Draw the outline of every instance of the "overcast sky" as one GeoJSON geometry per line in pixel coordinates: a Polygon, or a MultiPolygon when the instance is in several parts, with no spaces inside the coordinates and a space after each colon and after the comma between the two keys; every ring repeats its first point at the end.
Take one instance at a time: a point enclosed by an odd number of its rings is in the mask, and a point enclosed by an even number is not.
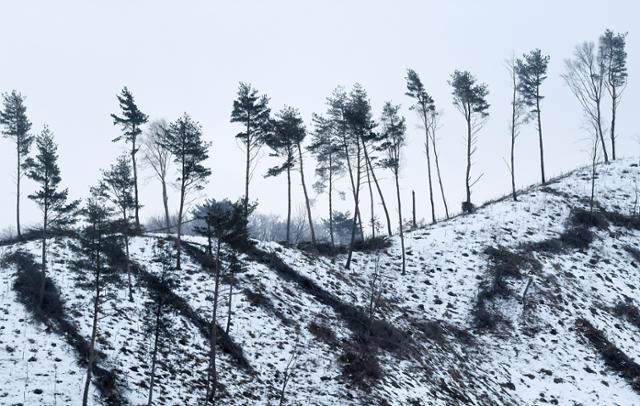
{"type": "MultiPolygon", "coordinates": [[[[551,56],[548,78],[543,87],[542,114],[547,173],[553,176],[589,162],[589,140],[577,103],[560,77],[565,60],[582,41],[596,41],[605,28],[627,33],[629,84],[618,112],[619,154],[629,157],[638,155],[640,131],[634,118],[640,105],[640,87],[636,81],[640,57],[636,28],[640,11],[637,1],[476,1],[180,1],[23,1],[0,2],[0,92],[16,89],[24,94],[34,134],[48,123],[58,142],[63,183],[74,198],[84,197],[99,177],[100,170],[109,166],[125,146],[110,142],[119,133],[108,114],[117,112],[116,95],[125,84],[132,90],[141,109],[152,117],[173,120],[186,111],[203,125],[205,139],[213,143],[209,165],[214,171],[204,195],[236,199],[243,194],[243,155],[233,136],[241,129],[228,121],[239,81],[249,82],[270,97],[273,111],[287,105],[299,108],[310,130],[311,113],[325,111],[325,99],[338,84],[350,87],[357,81],[367,89],[377,119],[385,100],[401,104],[407,119],[409,144],[404,155],[401,184],[406,218],[409,214],[412,188],[417,192],[418,217],[428,217],[423,134],[416,117],[407,109],[410,101],[404,94],[406,68],[416,69],[443,115],[439,136],[440,158],[449,206],[458,211],[464,196],[464,118],[454,109],[448,79],[455,69],[468,70],[489,86],[490,119],[481,133],[473,173],[485,175],[474,188],[472,199],[477,203],[508,192],[511,183],[505,162],[509,149],[509,76],[503,65],[506,58],[538,47],[551,56]]],[[[262,212],[286,213],[286,179],[262,177],[268,166],[274,162],[265,154],[250,186],[262,212]]],[[[14,184],[15,148],[9,139],[0,139],[0,230],[15,224],[14,184]]],[[[517,183],[522,187],[539,180],[536,129],[531,125],[524,128],[517,144],[517,183]]],[[[160,190],[148,171],[144,171],[141,180],[142,219],[161,213],[160,190]]],[[[26,197],[34,185],[24,179],[23,224],[37,224],[41,213],[26,197]]],[[[380,171],[390,204],[395,204],[390,174],[380,171]]],[[[320,197],[314,204],[315,217],[326,217],[326,202],[320,197]]],[[[297,208],[302,194],[296,173],[294,191],[297,208]]],[[[313,163],[309,160],[306,175],[311,183],[313,163]]],[[[177,208],[175,197],[169,204],[177,208]]]]}

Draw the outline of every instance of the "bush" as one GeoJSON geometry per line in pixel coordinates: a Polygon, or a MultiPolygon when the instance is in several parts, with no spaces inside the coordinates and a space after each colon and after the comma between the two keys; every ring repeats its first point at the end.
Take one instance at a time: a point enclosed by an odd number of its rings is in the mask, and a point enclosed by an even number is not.
{"type": "Polygon", "coordinates": [[[375,349],[365,345],[354,343],[350,343],[345,348],[339,359],[342,365],[343,376],[357,385],[365,388],[382,377],[383,373],[379,363],[375,355],[375,349]]]}

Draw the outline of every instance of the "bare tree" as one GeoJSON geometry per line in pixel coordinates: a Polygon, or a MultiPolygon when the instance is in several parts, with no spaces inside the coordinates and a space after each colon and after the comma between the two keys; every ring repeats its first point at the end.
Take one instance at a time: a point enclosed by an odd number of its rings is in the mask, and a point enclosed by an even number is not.
{"type": "Polygon", "coordinates": [[[150,167],[151,167],[157,179],[160,181],[162,189],[162,197],[164,209],[165,223],[166,231],[170,232],[171,224],[168,203],[167,180],[168,169],[172,158],[170,151],[163,146],[162,142],[166,137],[169,130],[169,124],[165,119],[154,120],[149,126],[142,139],[143,157],[143,162],[150,167]]]}
{"type": "Polygon", "coordinates": [[[584,115],[590,127],[594,129],[601,145],[605,163],[609,161],[603,134],[601,107],[604,86],[605,66],[602,60],[598,58],[595,52],[595,46],[593,42],[584,42],[576,47],[574,53],[574,58],[565,60],[565,71],[562,75],[562,77],[574,95],[578,100],[584,115]]]}

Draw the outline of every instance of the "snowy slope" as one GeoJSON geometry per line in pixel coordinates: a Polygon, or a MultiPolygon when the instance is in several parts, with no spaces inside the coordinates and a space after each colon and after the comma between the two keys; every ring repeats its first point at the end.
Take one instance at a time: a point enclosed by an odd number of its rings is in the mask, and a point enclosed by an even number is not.
{"type": "MultiPolygon", "coordinates": [[[[600,167],[596,189],[597,217],[589,214],[590,170],[584,169],[522,193],[517,203],[507,198],[483,206],[474,213],[406,233],[407,272],[401,275],[399,238],[391,238],[389,247],[355,254],[351,270],[344,269],[345,254],[333,258],[272,243],[260,243],[253,249],[238,253],[243,269],[231,276],[224,258],[217,323],[221,332],[227,328],[229,290],[233,287],[231,323],[218,348],[219,403],[227,405],[279,404],[286,377],[285,405],[496,405],[640,405],[640,316],[637,311],[640,282],[640,252],[636,184],[640,170],[632,161],[622,161],[600,167]],[[380,292],[374,312],[370,312],[373,288],[380,292]]],[[[0,404],[78,404],[81,398],[85,371],[82,358],[63,335],[45,328],[20,301],[15,286],[17,266],[7,262],[0,271],[0,404]]],[[[172,246],[165,235],[133,237],[130,245],[133,264],[134,302],[127,301],[126,276],[121,272],[109,285],[100,326],[100,366],[114,374],[121,404],[147,404],[152,336],[147,326],[154,300],[153,281],[161,277],[161,267],[153,260],[159,245],[172,246]]],[[[166,309],[170,323],[159,359],[155,404],[198,404],[204,397],[214,274],[200,263],[206,240],[189,236],[181,270],[173,272],[172,299],[166,309]]],[[[60,292],[66,319],[87,340],[90,334],[91,308],[90,272],[75,266],[74,238],[53,239],[49,276],[60,292]]],[[[38,260],[40,242],[32,241],[0,248],[0,256],[22,249],[38,260]]],[[[91,402],[104,404],[104,394],[94,385],[91,402]]]]}

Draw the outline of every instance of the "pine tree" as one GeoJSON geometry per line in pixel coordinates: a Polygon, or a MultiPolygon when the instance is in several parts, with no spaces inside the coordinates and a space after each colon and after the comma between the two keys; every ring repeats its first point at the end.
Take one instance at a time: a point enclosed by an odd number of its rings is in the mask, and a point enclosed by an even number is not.
{"type": "Polygon", "coordinates": [[[31,128],[31,123],[26,115],[26,107],[24,104],[24,97],[18,92],[14,90],[10,93],[6,93],[2,94],[3,100],[2,110],[0,110],[0,124],[4,127],[2,131],[3,136],[14,141],[16,145],[17,158],[16,171],[16,217],[17,237],[21,238],[20,211],[21,183],[23,166],[24,160],[27,156],[34,138],[29,132],[31,128]]]}
{"type": "Polygon", "coordinates": [[[133,171],[135,211],[134,215],[135,221],[135,227],[137,231],[141,230],[139,216],[139,210],[140,206],[138,190],[138,183],[136,155],[139,149],[137,142],[137,138],[142,132],[141,128],[148,120],[148,116],[140,111],[136,104],[133,96],[127,87],[124,87],[121,92],[117,97],[122,114],[122,116],[111,114],[114,125],[120,126],[123,134],[113,139],[113,143],[123,140],[127,143],[131,144],[130,154],[133,171]]]}
{"type": "MultiPolygon", "coordinates": [[[[194,228],[195,232],[206,237],[208,242],[207,246],[208,266],[212,268],[214,276],[212,316],[210,324],[210,356],[207,380],[207,389],[206,402],[215,402],[218,378],[216,366],[217,324],[219,289],[222,263],[221,256],[221,249],[223,241],[233,247],[238,247],[248,243],[247,216],[244,211],[244,202],[233,203],[226,199],[221,201],[209,200],[195,209],[194,214],[195,218],[201,220],[202,224],[194,228]],[[213,248],[215,243],[215,255],[213,248]]],[[[256,206],[248,206],[249,214],[256,206]]],[[[231,305],[229,301],[229,310],[231,305]]]]}
{"type": "Polygon", "coordinates": [[[516,138],[519,136],[520,126],[522,122],[522,116],[524,104],[519,92],[519,80],[517,60],[513,57],[505,63],[510,77],[512,97],[511,104],[511,120],[509,124],[510,136],[510,159],[509,168],[511,176],[512,196],[513,200],[517,202],[517,197],[515,177],[515,146],[516,138]]]}
{"type": "MultiPolygon", "coordinates": [[[[356,185],[351,158],[356,152],[356,146],[353,142],[347,127],[347,121],[345,116],[348,102],[348,96],[343,87],[338,86],[327,99],[328,110],[327,113],[327,118],[331,123],[339,138],[344,152],[344,160],[348,172],[354,203],[356,199],[356,185]]],[[[357,224],[361,240],[365,239],[360,211],[354,213],[357,219],[357,224]]]]}
{"type": "Polygon", "coordinates": [[[627,33],[621,33],[615,34],[610,30],[606,30],[599,40],[599,56],[606,69],[606,74],[605,85],[612,101],[611,112],[610,138],[611,142],[612,160],[616,159],[615,139],[616,115],[618,106],[623,92],[626,87],[628,74],[626,65],[627,53],[625,49],[627,33]]]}
{"type": "Polygon", "coordinates": [[[528,54],[524,54],[522,59],[517,59],[518,88],[523,104],[530,108],[529,114],[525,116],[525,120],[531,120],[535,115],[539,141],[541,176],[542,185],[546,182],[544,166],[544,155],[540,103],[544,96],[541,95],[540,90],[541,85],[547,77],[546,75],[548,64],[550,57],[547,55],[543,55],[540,49],[535,49],[528,54]]]}
{"type": "Polygon", "coordinates": [[[466,155],[467,161],[465,181],[466,195],[466,200],[462,205],[463,212],[470,212],[474,211],[474,207],[471,201],[471,187],[481,178],[479,177],[472,182],[471,177],[472,157],[476,150],[477,133],[484,125],[489,114],[488,111],[489,105],[486,100],[488,93],[487,84],[478,84],[476,79],[469,71],[460,71],[456,70],[452,76],[449,82],[453,89],[453,104],[465,118],[467,129],[466,140],[467,138],[467,148],[466,155]]]}
{"type": "Polygon", "coordinates": [[[25,163],[26,176],[37,183],[39,187],[36,191],[28,196],[32,200],[39,206],[43,214],[42,229],[41,254],[42,278],[39,297],[39,303],[41,307],[43,302],[47,268],[47,241],[50,231],[63,228],[74,223],[74,214],[80,202],[76,201],[68,202],[68,190],[60,188],[61,177],[58,162],[57,146],[49,129],[45,126],[42,132],[36,138],[36,157],[28,157],[25,163]]]}
{"type": "Polygon", "coordinates": [[[119,221],[119,228],[123,238],[126,257],[126,267],[128,286],[128,299],[133,302],[131,274],[131,268],[129,248],[129,239],[131,232],[131,213],[136,207],[134,195],[135,184],[130,164],[126,155],[121,155],[109,169],[103,172],[100,188],[104,196],[115,206],[120,218],[119,221]]]}
{"type": "Polygon", "coordinates": [[[405,119],[399,115],[400,106],[387,102],[384,106],[380,122],[382,127],[381,136],[380,150],[386,152],[386,157],[382,162],[382,166],[390,170],[394,176],[396,188],[398,213],[399,219],[399,233],[401,242],[402,256],[402,273],[404,276],[406,267],[405,248],[402,217],[402,212],[399,181],[399,174],[402,149],[406,142],[406,128],[405,119]]]}
{"type": "Polygon", "coordinates": [[[352,231],[347,260],[345,265],[346,269],[350,268],[355,238],[357,215],[359,212],[359,196],[361,184],[363,160],[363,154],[362,147],[364,138],[369,137],[375,126],[371,116],[371,109],[367,95],[364,89],[358,84],[356,84],[349,96],[344,115],[346,123],[348,135],[347,141],[355,151],[355,179],[354,218],[352,231]]]}
{"type": "Polygon", "coordinates": [[[268,133],[271,121],[270,118],[270,110],[268,106],[269,98],[265,95],[259,96],[258,91],[249,84],[240,82],[239,89],[237,94],[237,98],[233,103],[233,108],[231,116],[231,122],[240,123],[245,129],[237,134],[236,138],[240,140],[244,146],[246,156],[245,169],[245,212],[248,213],[249,203],[249,186],[254,165],[264,141],[265,134],[268,133]]]}
{"type": "MultiPolygon", "coordinates": [[[[414,99],[414,104],[410,106],[410,110],[415,111],[418,115],[421,121],[425,131],[425,151],[427,162],[428,187],[431,210],[432,223],[436,223],[435,207],[434,202],[432,181],[431,166],[430,139],[431,120],[434,116],[435,110],[435,104],[433,99],[427,92],[417,73],[413,69],[408,69],[406,78],[407,86],[407,90],[406,95],[414,99]]],[[[444,202],[444,193],[442,193],[443,197],[444,202]]]]}
{"type": "Polygon", "coordinates": [[[281,158],[285,161],[279,165],[271,168],[267,171],[267,176],[277,176],[286,171],[287,175],[288,204],[286,244],[290,245],[291,201],[291,171],[298,162],[301,177],[312,241],[315,245],[315,233],[313,225],[309,199],[304,176],[302,149],[301,145],[306,136],[306,130],[299,113],[296,109],[289,107],[285,107],[278,114],[272,125],[273,131],[268,134],[265,138],[265,142],[273,151],[272,156],[281,158]]]}
{"type": "Polygon", "coordinates": [[[312,144],[307,148],[315,157],[317,164],[315,172],[318,179],[314,185],[314,189],[319,193],[328,192],[328,207],[329,211],[328,224],[331,245],[335,246],[335,240],[333,224],[333,204],[334,182],[345,173],[345,157],[337,129],[332,120],[327,119],[319,115],[314,115],[313,118],[315,130],[313,134],[312,144]]]}
{"type": "Polygon", "coordinates": [[[181,269],[181,244],[182,230],[187,199],[190,194],[203,189],[204,185],[211,174],[211,170],[202,165],[208,158],[210,144],[202,140],[202,129],[199,123],[194,120],[186,113],[170,125],[170,131],[165,134],[163,145],[172,155],[178,171],[178,176],[176,180],[179,185],[180,198],[177,222],[177,239],[176,243],[177,255],[176,269],[181,269]]]}
{"type": "Polygon", "coordinates": [[[106,241],[110,226],[112,212],[98,189],[92,189],[91,197],[86,202],[81,213],[86,224],[80,233],[79,240],[84,256],[88,258],[87,265],[93,272],[94,295],[93,300],[93,312],[86,377],[83,394],[82,406],[87,406],[91,379],[96,360],[95,345],[98,337],[101,303],[103,299],[103,269],[106,241]]]}

